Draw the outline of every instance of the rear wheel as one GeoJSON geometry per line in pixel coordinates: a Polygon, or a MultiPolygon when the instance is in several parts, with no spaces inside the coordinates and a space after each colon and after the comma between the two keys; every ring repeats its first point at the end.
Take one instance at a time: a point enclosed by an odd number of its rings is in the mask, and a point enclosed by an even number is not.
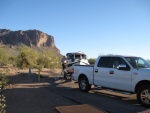
{"type": "Polygon", "coordinates": [[[150,85],[145,85],[143,86],[138,90],[137,95],[137,99],[140,104],[145,107],[150,107],[150,85]]]}
{"type": "Polygon", "coordinates": [[[79,89],[83,92],[87,92],[91,89],[91,85],[89,83],[88,79],[85,77],[81,77],[79,80],[79,89]]]}

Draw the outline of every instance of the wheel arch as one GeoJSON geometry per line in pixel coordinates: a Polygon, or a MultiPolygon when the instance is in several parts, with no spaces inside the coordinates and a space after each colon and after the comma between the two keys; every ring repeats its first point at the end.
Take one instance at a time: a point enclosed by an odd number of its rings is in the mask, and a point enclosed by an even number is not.
{"type": "Polygon", "coordinates": [[[141,86],[148,85],[149,84],[150,86],[150,81],[146,80],[141,80],[143,81],[139,81],[136,85],[134,90],[136,94],[138,90],[141,86]]]}
{"type": "Polygon", "coordinates": [[[88,92],[91,88],[91,84],[89,84],[89,81],[86,75],[84,74],[80,74],[78,79],[79,83],[79,89],[83,92],[88,92]]]}
{"type": "Polygon", "coordinates": [[[78,82],[80,79],[80,78],[84,77],[89,81],[86,75],[84,74],[80,74],[78,78],[78,82]]]}

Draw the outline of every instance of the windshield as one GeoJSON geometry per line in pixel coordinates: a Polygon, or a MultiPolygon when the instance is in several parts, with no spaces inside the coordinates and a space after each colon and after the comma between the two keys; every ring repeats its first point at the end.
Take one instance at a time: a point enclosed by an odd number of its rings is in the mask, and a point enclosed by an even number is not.
{"type": "Polygon", "coordinates": [[[75,59],[81,59],[80,56],[81,55],[75,55],[75,59]]]}
{"type": "Polygon", "coordinates": [[[86,59],[86,55],[81,55],[82,57],[82,59],[86,59]]]}
{"type": "Polygon", "coordinates": [[[86,59],[86,55],[82,54],[76,54],[75,57],[75,59],[86,59]]]}
{"type": "Polygon", "coordinates": [[[142,58],[138,57],[125,57],[126,60],[131,64],[133,68],[150,68],[150,62],[147,61],[142,58]]]}

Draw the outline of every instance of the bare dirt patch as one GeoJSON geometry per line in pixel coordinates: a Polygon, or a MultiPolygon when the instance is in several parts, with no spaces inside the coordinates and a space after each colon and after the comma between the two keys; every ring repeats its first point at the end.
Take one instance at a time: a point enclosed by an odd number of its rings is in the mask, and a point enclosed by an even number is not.
{"type": "Polygon", "coordinates": [[[13,67],[14,68],[1,68],[1,71],[8,71],[9,69],[9,73],[8,77],[9,81],[5,91],[4,90],[4,94],[6,98],[6,106],[7,104],[6,111],[8,113],[58,113],[54,107],[71,105],[75,105],[78,104],[61,96],[52,91],[49,86],[55,82],[55,77],[59,76],[61,70],[57,69],[42,69],[41,76],[40,80],[37,79],[38,71],[37,69],[32,69],[31,71],[32,73],[30,79],[28,78],[28,74],[29,70],[27,69],[21,70],[17,68],[13,67]],[[34,80],[35,74],[36,76],[36,80],[34,80]]]}

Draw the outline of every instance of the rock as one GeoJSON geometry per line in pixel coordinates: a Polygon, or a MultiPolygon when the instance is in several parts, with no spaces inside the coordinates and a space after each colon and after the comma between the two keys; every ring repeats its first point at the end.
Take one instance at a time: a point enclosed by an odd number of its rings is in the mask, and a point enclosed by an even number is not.
{"type": "Polygon", "coordinates": [[[58,52],[56,53],[60,53],[60,51],[55,45],[54,41],[54,37],[51,35],[49,35],[41,31],[37,30],[31,30],[23,31],[21,30],[17,31],[13,31],[5,29],[0,29],[0,46],[9,45],[11,47],[15,46],[19,46],[23,44],[30,47],[47,47],[51,48],[56,51],[58,52]]]}

